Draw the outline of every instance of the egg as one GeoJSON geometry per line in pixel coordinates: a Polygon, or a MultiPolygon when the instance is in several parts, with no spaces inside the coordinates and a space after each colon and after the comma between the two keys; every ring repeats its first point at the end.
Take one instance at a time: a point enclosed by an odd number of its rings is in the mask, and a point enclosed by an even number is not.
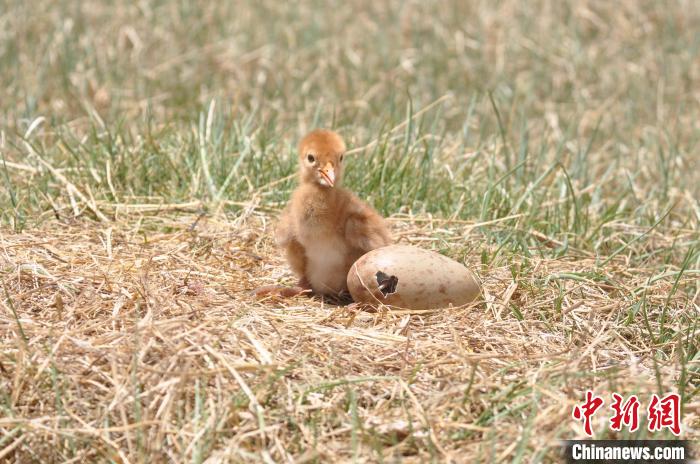
{"type": "Polygon", "coordinates": [[[347,277],[348,288],[354,301],[372,304],[382,304],[399,308],[420,310],[445,308],[451,306],[460,306],[471,302],[480,294],[480,285],[472,273],[461,264],[439,253],[411,246],[401,245],[392,245],[373,250],[360,257],[351,267],[347,277]]]}

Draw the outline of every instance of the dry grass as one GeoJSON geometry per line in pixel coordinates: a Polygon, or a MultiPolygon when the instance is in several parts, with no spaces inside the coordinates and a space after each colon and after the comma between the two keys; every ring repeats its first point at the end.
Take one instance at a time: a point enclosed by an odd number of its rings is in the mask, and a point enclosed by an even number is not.
{"type": "MultiPolygon", "coordinates": [[[[601,281],[573,277],[597,267],[592,256],[531,260],[531,271],[515,280],[508,266],[480,266],[477,256],[467,255],[466,260],[484,279],[484,299],[472,307],[425,313],[366,312],[302,298],[285,302],[255,301],[248,292],[256,286],[289,277],[278,252],[270,246],[269,218],[257,212],[231,220],[184,215],[131,217],[125,222],[100,225],[78,221],[0,237],[0,248],[7,295],[0,318],[0,389],[5,410],[13,412],[0,419],[3,458],[17,461],[108,460],[119,462],[247,461],[306,462],[393,460],[400,457],[409,462],[513,459],[526,451],[532,459],[556,457],[558,438],[580,436],[581,428],[570,419],[570,409],[584,391],[638,393],[643,399],[653,392],[674,390],[682,368],[679,338],[650,344],[643,323],[624,324],[628,294],[646,291],[650,330],[658,332],[658,312],[665,306],[675,333],[685,333],[681,322],[694,304],[679,292],[669,299],[673,278],[651,279],[650,271],[628,268],[622,259],[613,260],[601,281]],[[514,302],[522,316],[513,315],[514,302]]],[[[392,223],[404,242],[479,240],[471,224],[397,218],[392,223]]],[[[684,404],[684,437],[700,438],[700,402],[696,397],[684,404]]],[[[689,286],[697,276],[685,275],[677,285],[689,286]]],[[[654,245],[668,246],[660,235],[654,245]]]]}
{"type": "MultiPolygon", "coordinates": [[[[683,438],[700,440],[700,59],[700,4],[695,0],[554,1],[370,0],[280,2],[273,0],[222,2],[5,0],[0,13],[0,461],[19,462],[428,462],[557,462],[560,440],[582,436],[581,427],[570,418],[571,407],[590,388],[610,402],[610,393],[638,394],[645,407],[652,393],[678,392],[683,398],[683,438]],[[476,270],[484,282],[483,298],[473,307],[418,313],[338,307],[317,300],[255,301],[248,292],[259,285],[293,281],[270,238],[271,226],[294,185],[295,144],[306,129],[332,126],[345,136],[352,151],[345,184],[390,217],[399,241],[440,251],[476,270]]],[[[595,423],[596,438],[612,437],[600,412],[595,423]]],[[[621,438],[670,437],[641,431],[621,438]]]]}

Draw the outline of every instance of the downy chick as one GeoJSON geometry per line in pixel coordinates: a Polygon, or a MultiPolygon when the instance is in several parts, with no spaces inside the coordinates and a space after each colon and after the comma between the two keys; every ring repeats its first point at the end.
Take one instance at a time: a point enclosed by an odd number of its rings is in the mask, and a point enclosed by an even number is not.
{"type": "Polygon", "coordinates": [[[293,193],[290,201],[281,216],[276,235],[277,244],[284,248],[291,268],[300,279],[299,286],[306,289],[311,288],[314,293],[337,296],[347,290],[346,278],[351,265],[361,256],[371,250],[391,244],[391,236],[383,218],[372,208],[351,192],[341,187],[345,145],[340,135],[328,130],[315,130],[304,137],[299,144],[299,166],[300,184],[293,193]]]}

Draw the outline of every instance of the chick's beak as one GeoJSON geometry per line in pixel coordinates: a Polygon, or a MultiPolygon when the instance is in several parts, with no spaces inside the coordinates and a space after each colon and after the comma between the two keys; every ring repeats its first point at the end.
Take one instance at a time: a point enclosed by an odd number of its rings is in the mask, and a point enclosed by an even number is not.
{"type": "Polygon", "coordinates": [[[318,170],[323,179],[327,182],[330,187],[333,187],[335,183],[335,172],[332,163],[328,162],[324,168],[318,170]]]}

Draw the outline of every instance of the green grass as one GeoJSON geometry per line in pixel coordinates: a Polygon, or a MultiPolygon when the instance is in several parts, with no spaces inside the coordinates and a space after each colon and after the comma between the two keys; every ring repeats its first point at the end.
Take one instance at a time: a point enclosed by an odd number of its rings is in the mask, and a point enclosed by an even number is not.
{"type": "MultiPolygon", "coordinates": [[[[0,10],[0,222],[6,238],[60,229],[75,221],[100,231],[112,224],[122,234],[147,237],[181,231],[178,226],[149,221],[138,213],[153,204],[148,217],[180,211],[235,221],[248,216],[251,207],[269,220],[282,208],[295,184],[296,143],[313,127],[331,127],[343,134],[351,151],[344,183],[383,213],[420,228],[430,217],[443,221],[422,232],[434,249],[481,269],[482,277],[499,276],[499,285],[517,285],[499,316],[513,323],[531,323],[583,348],[594,338],[595,328],[567,321],[572,297],[585,301],[590,288],[601,290],[615,307],[609,319],[618,339],[627,340],[646,366],[673,365],[672,374],[656,370],[655,384],[676,387],[694,410],[696,430],[699,381],[698,302],[700,195],[700,6],[694,1],[552,2],[399,2],[171,2],[147,1],[132,5],[91,1],[9,1],[0,10]]],[[[465,368],[464,391],[479,396],[480,403],[455,412],[451,420],[490,428],[488,433],[469,428],[450,431],[456,450],[480,443],[473,456],[519,461],[540,460],[554,451],[534,447],[543,396],[530,378],[517,383],[508,371],[534,375],[532,362],[508,359],[499,388],[472,391],[473,382],[492,385],[465,368]],[[519,438],[498,435],[501,422],[519,426],[519,438]]],[[[342,394],[349,426],[342,455],[349,460],[386,460],[387,435],[365,418],[361,379],[379,377],[393,386],[393,375],[370,371],[306,383],[298,393],[342,394]]],[[[175,446],[177,459],[201,462],[230,435],[229,418],[216,416],[223,401],[205,378],[180,408],[177,426],[194,427],[197,441],[175,446]]],[[[7,252],[0,263],[12,323],[21,333],[28,308],[21,303],[18,264],[7,252]]],[[[423,423],[411,446],[416,455],[439,460],[444,450],[433,448],[429,421],[413,408],[410,423],[423,423]]],[[[137,357],[133,357],[131,414],[137,423],[150,405],[142,402],[137,357]]],[[[148,438],[135,431],[128,447],[119,446],[131,459],[147,459],[148,438]]],[[[216,235],[191,244],[203,261],[221,251],[216,235]]],[[[60,368],[50,364],[57,412],[65,401],[60,368]]],[[[295,456],[304,455],[310,434],[305,423],[290,444],[295,456]]],[[[545,389],[564,392],[571,372],[548,375],[545,389]]],[[[251,456],[273,445],[255,437],[242,439],[251,456]]],[[[78,456],[84,441],[61,441],[65,459],[78,456]]],[[[276,393],[280,380],[273,376],[250,387],[276,393]]],[[[389,402],[393,411],[416,405],[401,395],[389,402]]],[[[0,406],[8,416],[19,416],[14,404],[0,395],[0,406]]],[[[0,449],[18,435],[1,427],[0,449]]],[[[1,363],[20,369],[18,353],[0,359],[1,363]]],[[[312,420],[322,436],[328,420],[321,415],[312,420]]],[[[622,351],[608,361],[622,363],[622,351]]],[[[264,406],[275,418],[281,410],[264,406]]]]}

